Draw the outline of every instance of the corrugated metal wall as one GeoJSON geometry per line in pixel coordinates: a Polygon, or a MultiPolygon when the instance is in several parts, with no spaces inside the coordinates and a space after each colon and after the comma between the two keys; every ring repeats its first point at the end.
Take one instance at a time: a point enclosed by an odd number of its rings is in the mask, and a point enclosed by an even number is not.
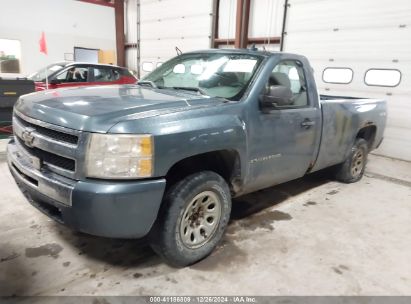
{"type": "Polygon", "coordinates": [[[332,0],[289,0],[290,6],[288,10],[285,45],[285,51],[301,53],[307,56],[314,67],[317,84],[321,94],[338,95],[350,95],[364,97],[385,98],[388,102],[388,124],[383,146],[375,153],[411,161],[411,2],[407,0],[398,0],[390,2],[385,0],[348,0],[344,1],[332,0]],[[366,71],[371,68],[400,70],[401,74],[401,83],[395,87],[369,86],[365,84],[364,79],[366,71]],[[337,84],[325,83],[322,76],[323,70],[328,67],[341,67],[353,69],[353,81],[348,84],[337,84]]]}

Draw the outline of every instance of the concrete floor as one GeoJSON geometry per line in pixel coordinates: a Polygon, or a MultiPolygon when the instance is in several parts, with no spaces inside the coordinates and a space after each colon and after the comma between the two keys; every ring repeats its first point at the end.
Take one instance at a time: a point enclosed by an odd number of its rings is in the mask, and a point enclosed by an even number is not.
{"type": "Polygon", "coordinates": [[[366,176],[359,183],[347,185],[327,180],[323,175],[311,176],[241,198],[234,204],[233,217],[223,244],[209,257],[196,265],[183,269],[176,269],[166,266],[143,241],[108,240],[76,233],[50,220],[28,204],[13,182],[4,162],[4,155],[0,155],[0,284],[0,295],[225,295],[411,295],[411,164],[371,155],[366,176]]]}

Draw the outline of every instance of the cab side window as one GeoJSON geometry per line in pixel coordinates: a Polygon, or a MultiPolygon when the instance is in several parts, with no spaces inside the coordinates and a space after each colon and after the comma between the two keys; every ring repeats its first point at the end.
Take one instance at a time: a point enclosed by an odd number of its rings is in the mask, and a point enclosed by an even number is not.
{"type": "Polygon", "coordinates": [[[286,60],[288,61],[283,61],[276,65],[271,74],[268,83],[267,87],[274,86],[282,86],[286,87],[291,90],[292,94],[292,98],[290,99],[289,103],[286,107],[294,108],[295,107],[304,107],[308,105],[308,98],[307,94],[306,81],[301,63],[297,61],[291,60],[286,60]]]}

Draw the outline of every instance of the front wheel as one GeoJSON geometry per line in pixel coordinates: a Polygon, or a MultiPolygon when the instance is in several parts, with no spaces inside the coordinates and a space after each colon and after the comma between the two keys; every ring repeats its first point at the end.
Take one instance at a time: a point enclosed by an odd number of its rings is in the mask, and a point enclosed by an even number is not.
{"type": "Polygon", "coordinates": [[[359,181],[362,177],[364,173],[367,160],[368,150],[368,145],[366,141],[361,138],[357,138],[351,150],[349,155],[345,161],[341,164],[337,166],[336,179],[339,181],[346,183],[351,183],[359,181]]]}
{"type": "Polygon", "coordinates": [[[159,216],[150,234],[150,244],[154,251],[162,257],[171,265],[180,267],[192,264],[200,260],[209,255],[221,240],[230,217],[231,209],[231,198],[228,186],[224,179],[219,175],[210,171],[204,171],[189,176],[178,182],[167,191],[159,216]]]}

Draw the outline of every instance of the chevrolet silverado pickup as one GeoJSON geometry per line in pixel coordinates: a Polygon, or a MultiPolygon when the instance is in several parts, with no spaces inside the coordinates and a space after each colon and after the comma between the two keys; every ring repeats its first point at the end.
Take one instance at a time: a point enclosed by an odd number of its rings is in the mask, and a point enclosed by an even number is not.
{"type": "Polygon", "coordinates": [[[8,164],[12,175],[35,207],[57,221],[81,232],[112,238],[141,238],[146,236],[154,250],[171,265],[182,266],[193,264],[210,254],[222,237],[230,218],[232,198],[264,188],[295,179],[327,167],[333,167],[337,180],[348,183],[359,181],[364,173],[368,153],[381,143],[386,122],[386,103],[382,100],[327,96],[319,96],[311,67],[307,59],[299,55],[251,50],[208,50],[182,54],[168,61],[146,76],[136,85],[107,86],[50,90],[21,96],[14,107],[13,120],[14,137],[8,145],[8,164]]]}

